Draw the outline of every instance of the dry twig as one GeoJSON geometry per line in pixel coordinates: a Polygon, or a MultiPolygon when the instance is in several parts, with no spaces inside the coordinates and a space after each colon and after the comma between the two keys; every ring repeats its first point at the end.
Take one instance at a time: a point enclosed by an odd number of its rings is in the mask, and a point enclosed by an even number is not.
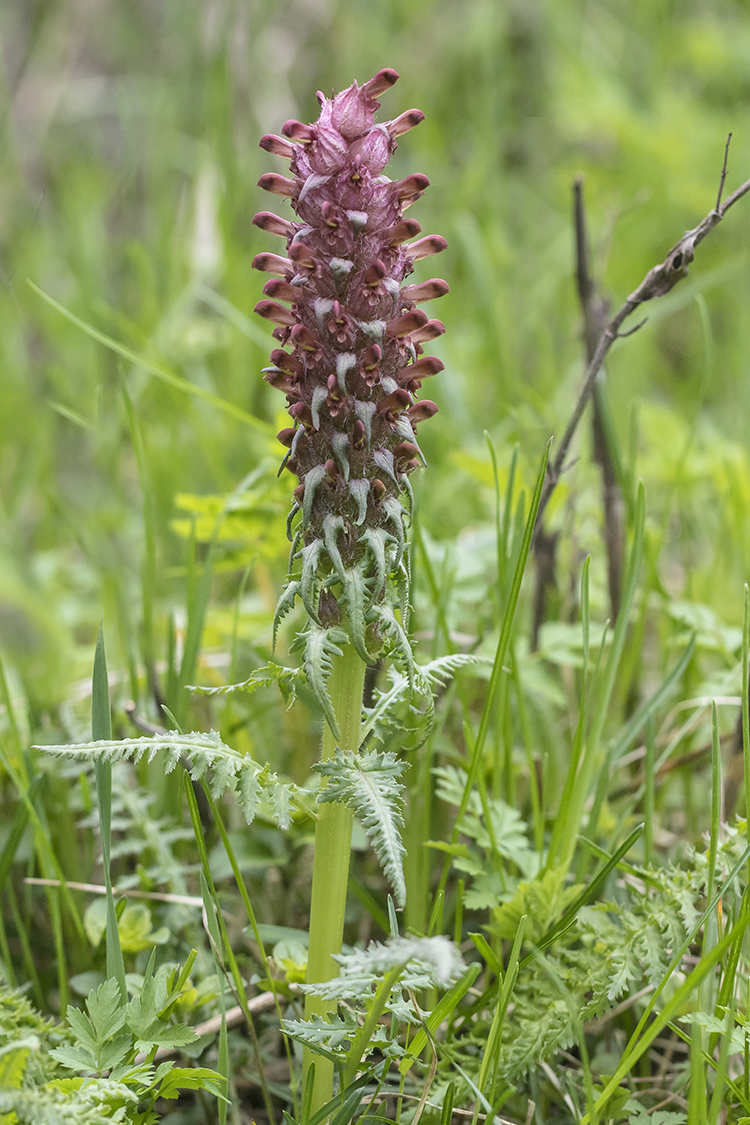
{"type": "Polygon", "coordinates": [[[644,303],[667,294],[681,280],[687,275],[698,245],[721,221],[729,209],[750,191],[750,180],[746,181],[722,202],[722,197],[726,174],[730,133],[725,151],[716,205],[696,227],[686,232],[670,250],[663,261],[650,269],[639,285],[627,298],[600,336],[594,352],[588,364],[582,386],[553,462],[549,466],[537,518],[537,529],[541,524],[541,518],[564,469],[570,446],[588,401],[593,392],[597,376],[610,349],[616,340],[634,333],[644,324],[645,319],[628,331],[621,331],[623,323],[644,303]]]}

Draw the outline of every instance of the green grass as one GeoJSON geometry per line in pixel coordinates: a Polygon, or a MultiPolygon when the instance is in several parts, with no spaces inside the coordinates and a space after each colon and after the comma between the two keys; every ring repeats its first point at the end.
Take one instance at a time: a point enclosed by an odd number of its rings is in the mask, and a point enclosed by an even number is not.
{"type": "MultiPolygon", "coordinates": [[[[187,691],[244,681],[269,658],[273,609],[286,573],[289,479],[276,480],[283,403],[259,375],[273,341],[251,312],[263,283],[249,263],[268,241],[250,220],[266,203],[255,182],[274,162],[256,147],[260,135],[316,114],[315,95],[394,65],[402,79],[384,98],[384,115],[419,105],[428,119],[400,144],[391,175],[425,171],[433,185],[414,211],[426,233],[444,233],[450,245],[438,268],[452,287],[437,313],[448,327],[437,348],[447,367],[428,390],[442,410],[423,436],[428,469],[416,479],[412,617],[420,663],[467,649],[489,658],[439,690],[435,726],[422,746],[423,718],[403,704],[385,746],[410,761],[406,834],[407,925],[454,936],[482,973],[418,1038],[419,1061],[402,1080],[383,1077],[386,1114],[405,1121],[428,1087],[423,1119],[437,1123],[444,1098],[472,1114],[482,1098],[511,1121],[645,1121],[623,1090],[665,1125],[737,1120],[750,1114],[747,1067],[712,1021],[747,1018],[745,811],[750,791],[735,730],[747,668],[750,547],[749,201],[741,201],[700,247],[688,278],[648,310],[648,324],[610,353],[604,401],[623,500],[628,562],[621,615],[610,623],[599,476],[586,417],[545,522],[558,536],[556,576],[535,652],[531,650],[534,562],[518,590],[534,484],[548,437],[562,433],[583,373],[571,230],[573,176],[584,172],[596,278],[617,306],[673,243],[714,205],[727,133],[732,132],[727,192],[750,176],[747,7],[738,0],[565,3],[426,0],[251,4],[239,0],[83,3],[11,2],[0,8],[0,267],[0,700],[0,980],[27,987],[37,1009],[57,1017],[109,975],[142,981],[150,958],[182,965],[194,947],[199,957],[176,1018],[197,1024],[234,1007],[238,978],[260,992],[276,977],[280,1008],[218,1031],[199,1062],[232,1079],[228,1122],[301,1111],[306,1091],[289,1083],[290,1048],[278,1036],[279,1010],[296,1006],[308,917],[313,822],[299,811],[283,833],[266,809],[248,831],[234,801],[209,798],[154,762],[93,768],[30,750],[32,745],[83,742],[91,736],[91,670],[103,613],[114,737],[136,736],[126,702],[140,723],[219,732],[227,744],[303,786],[318,758],[321,712],[304,683],[291,709],[277,687],[220,696],[187,691]],[[128,889],[201,898],[200,870],[221,942],[211,947],[197,905],[150,898],[141,935],[114,944],[112,918],[128,889]],[[28,877],[105,885],[99,854],[111,839],[113,889],[108,938],[92,944],[92,893],[25,882],[28,877]],[[616,958],[640,940],[652,951],[609,998],[616,958]],[[597,942],[611,945],[613,961],[594,964],[597,942]],[[571,1018],[562,1054],[553,1025],[571,1018]],[[608,1098],[622,1077],[620,1109],[608,1098]]],[[[388,887],[362,837],[355,835],[345,941],[384,939],[388,887]]],[[[211,1119],[216,1103],[202,1090],[159,1108],[174,1125],[211,1119]]],[[[94,737],[105,737],[102,663],[94,682],[94,737]]],[[[276,658],[288,664],[298,610],[282,624],[276,658]]],[[[443,1002],[428,988],[417,999],[427,1010],[443,1002]]]]}

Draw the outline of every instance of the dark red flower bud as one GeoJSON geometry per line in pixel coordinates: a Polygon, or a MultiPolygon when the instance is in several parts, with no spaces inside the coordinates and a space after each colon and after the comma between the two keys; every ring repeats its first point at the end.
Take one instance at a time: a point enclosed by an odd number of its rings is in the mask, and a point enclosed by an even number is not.
{"type": "Polygon", "coordinates": [[[293,442],[296,432],[296,428],[285,428],[279,431],[277,435],[277,440],[283,445],[288,448],[290,448],[293,442]]]}
{"type": "Polygon", "coordinates": [[[426,314],[420,310],[415,309],[410,312],[391,322],[386,327],[386,336],[392,338],[402,338],[406,336],[411,335],[418,329],[424,327],[428,322],[428,318],[426,314]]]}
{"type": "Polygon", "coordinates": [[[447,242],[442,236],[436,235],[431,235],[421,239],[416,242],[404,247],[404,252],[408,258],[414,261],[441,252],[447,248],[447,242]]]}
{"type": "Polygon", "coordinates": [[[258,185],[264,190],[274,194],[292,198],[297,194],[300,186],[297,181],[288,178],[275,173],[266,173],[259,178],[258,185]]]}
{"type": "Polygon", "coordinates": [[[430,320],[422,327],[409,335],[413,343],[423,343],[438,337],[445,332],[445,327],[443,323],[438,320],[430,320]]]}
{"type": "Polygon", "coordinates": [[[273,364],[282,369],[295,376],[299,375],[301,367],[299,359],[290,355],[282,349],[274,349],[271,353],[270,357],[273,364]]]}
{"type": "Polygon", "coordinates": [[[297,419],[308,429],[312,428],[313,422],[311,409],[305,402],[296,402],[288,409],[291,416],[297,419]]]}
{"type": "Polygon", "coordinates": [[[404,134],[414,127],[421,123],[425,118],[424,113],[417,108],[406,111],[390,122],[387,122],[385,126],[391,138],[395,138],[404,134]]]}
{"type": "Polygon", "coordinates": [[[289,238],[293,237],[294,231],[294,227],[292,223],[272,213],[263,211],[257,214],[253,218],[252,223],[262,229],[285,238],[289,238]]]}
{"type": "Polygon", "coordinates": [[[321,215],[327,226],[334,230],[338,229],[340,222],[336,214],[336,209],[330,201],[325,201],[321,207],[321,215]]]}
{"type": "Polygon", "coordinates": [[[283,326],[289,326],[296,325],[297,319],[294,313],[272,300],[261,300],[255,307],[254,311],[260,316],[283,326]]]}
{"type": "Polygon", "coordinates": [[[400,294],[402,303],[411,302],[416,303],[441,297],[449,292],[449,286],[443,279],[434,278],[424,282],[403,287],[400,294]]]}
{"type": "Polygon", "coordinates": [[[396,197],[402,206],[407,205],[420,197],[429,185],[429,179],[424,175],[420,173],[415,173],[400,181],[397,181],[389,185],[389,189],[396,197]]]}
{"type": "Polygon", "coordinates": [[[316,132],[315,127],[297,120],[291,119],[284,124],[281,131],[284,136],[301,143],[306,144],[314,140],[316,136],[316,132]]]}
{"type": "Polygon", "coordinates": [[[378,365],[382,358],[383,352],[380,345],[374,344],[369,347],[363,354],[362,359],[362,369],[365,371],[371,371],[378,365]]]}
{"type": "Polygon", "coordinates": [[[373,499],[376,504],[382,499],[386,492],[386,486],[380,479],[376,478],[371,481],[371,488],[373,499]]]}
{"type": "Polygon", "coordinates": [[[289,374],[276,367],[264,369],[264,380],[274,387],[284,392],[291,390],[293,383],[289,374]]]}
{"type": "Polygon", "coordinates": [[[265,135],[259,143],[259,147],[272,154],[281,156],[287,159],[291,159],[294,154],[294,146],[288,141],[283,138],[276,135],[265,135]]]}
{"type": "Polygon", "coordinates": [[[396,246],[401,244],[421,233],[421,226],[415,219],[403,219],[386,231],[384,236],[390,246],[396,246]]]}
{"type": "Polygon", "coordinates": [[[309,353],[318,353],[321,347],[320,342],[316,336],[304,325],[296,323],[292,329],[291,335],[291,339],[295,346],[309,353]]]}
{"type": "Polygon", "coordinates": [[[310,248],[300,241],[292,243],[288,250],[289,256],[292,262],[299,266],[310,269],[314,269],[317,263],[316,259],[310,248]]]}
{"type": "Polygon", "coordinates": [[[399,75],[393,68],[385,68],[380,71],[362,87],[363,92],[371,98],[377,98],[398,81],[399,75]]]}
{"type": "Polygon", "coordinates": [[[293,264],[289,259],[273,253],[264,252],[255,256],[251,264],[251,267],[262,272],[274,273],[283,276],[293,268],[293,264]]]}
{"type": "Polygon", "coordinates": [[[401,412],[411,405],[412,401],[411,395],[407,391],[402,388],[398,388],[390,394],[386,396],[378,403],[377,410],[378,414],[389,412],[396,414],[401,412]]]}
{"type": "Polygon", "coordinates": [[[394,460],[397,462],[406,461],[418,455],[419,451],[418,447],[412,442],[402,442],[393,451],[394,460]]]}
{"type": "Polygon", "coordinates": [[[444,369],[444,364],[438,357],[432,356],[424,356],[400,370],[399,375],[404,379],[412,379],[416,378],[421,379],[435,375],[444,369]]]}
{"type": "Polygon", "coordinates": [[[407,411],[407,415],[413,426],[434,416],[440,410],[435,403],[430,400],[420,400],[412,405],[407,411]]]}
{"type": "Polygon", "coordinates": [[[274,278],[267,281],[263,288],[263,293],[269,297],[282,301],[286,301],[292,303],[296,303],[298,299],[300,291],[298,287],[293,286],[284,280],[278,278],[274,278]]]}

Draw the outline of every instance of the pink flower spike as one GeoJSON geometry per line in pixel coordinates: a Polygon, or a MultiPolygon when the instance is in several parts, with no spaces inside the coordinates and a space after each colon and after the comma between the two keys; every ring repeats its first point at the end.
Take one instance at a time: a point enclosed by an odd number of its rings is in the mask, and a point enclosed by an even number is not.
{"type": "Polygon", "coordinates": [[[420,239],[416,242],[404,247],[404,252],[409,259],[413,261],[418,260],[443,251],[447,248],[447,241],[442,236],[436,235],[431,235],[420,239]]]}
{"type": "Polygon", "coordinates": [[[288,452],[282,464],[297,480],[288,532],[300,551],[311,547],[304,568],[305,605],[316,621],[335,622],[351,634],[357,630],[360,656],[365,659],[386,636],[384,604],[396,605],[402,592],[404,539],[400,521],[407,518],[411,501],[407,478],[423,461],[413,430],[437,412],[435,404],[420,397],[423,381],[443,369],[442,360],[422,354],[422,344],[445,331],[441,321],[431,320],[416,304],[447,294],[449,286],[440,278],[406,285],[416,261],[445,249],[446,241],[436,234],[422,237],[420,224],[403,213],[429,186],[428,177],[416,172],[392,183],[383,172],[399,138],[424,118],[420,110],[409,109],[383,124],[375,121],[379,97],[399,78],[396,70],[384,69],[363,85],[356,84],[330,98],[319,94],[320,113],[313,125],[291,120],[262,143],[266,150],[290,159],[289,179],[271,172],[260,179],[260,187],[291,200],[292,222],[262,211],[253,224],[286,239],[282,253],[259,253],[252,264],[266,274],[263,297],[255,311],[273,324],[274,347],[263,377],[285,395],[290,425],[278,435],[288,452]],[[348,578],[354,569],[362,572],[363,613],[353,613],[348,578]]]}
{"type": "Polygon", "coordinates": [[[403,287],[401,290],[401,303],[412,302],[416,303],[441,297],[449,292],[449,285],[443,280],[438,278],[434,278],[427,281],[420,283],[403,287]]]}

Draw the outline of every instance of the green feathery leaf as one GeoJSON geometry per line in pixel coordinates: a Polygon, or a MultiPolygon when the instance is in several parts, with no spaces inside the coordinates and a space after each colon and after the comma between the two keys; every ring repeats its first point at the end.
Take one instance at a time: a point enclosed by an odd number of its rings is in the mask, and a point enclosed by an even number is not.
{"type": "Polygon", "coordinates": [[[273,621],[272,650],[275,650],[278,629],[282,620],[293,608],[296,597],[300,592],[300,582],[297,580],[292,580],[287,582],[278,601],[275,609],[273,621]]]}
{"type": "Polygon", "coordinates": [[[365,616],[369,600],[369,593],[364,575],[358,565],[344,571],[342,578],[343,585],[342,600],[348,616],[349,636],[352,644],[357,654],[364,663],[369,664],[373,659],[368,652],[365,639],[366,620],[365,616]]]}
{"type": "Polygon", "coordinates": [[[285,798],[281,802],[276,790],[281,784],[277,776],[261,766],[248,755],[242,754],[226,745],[216,731],[206,733],[196,732],[185,734],[166,732],[156,736],[55,746],[35,747],[48,752],[80,759],[103,759],[110,762],[129,760],[138,763],[144,758],[150,763],[159,751],[166,751],[165,773],[172,773],[184,755],[190,759],[189,772],[192,779],[198,782],[211,771],[210,787],[213,798],[218,799],[228,790],[234,793],[241,806],[246,822],[251,824],[257,812],[259,797],[266,797],[277,814],[277,823],[282,827],[289,827],[287,798],[303,796],[303,791],[294,786],[288,786],[285,798]]]}
{"type": "Polygon", "coordinates": [[[327,628],[311,623],[307,630],[299,638],[304,645],[303,658],[303,667],[307,681],[322,708],[327,722],[335,738],[339,738],[339,730],[331,698],[328,689],[328,684],[332,669],[332,657],[342,655],[343,647],[349,639],[342,627],[334,626],[327,628]]]}
{"type": "Polygon", "coordinates": [[[361,821],[387,877],[391,881],[397,903],[401,906],[405,904],[406,890],[403,869],[404,848],[400,831],[403,826],[402,805],[402,786],[399,779],[405,768],[405,763],[399,761],[394,754],[371,750],[360,755],[338,749],[334,756],[319,763],[313,768],[327,779],[327,783],[320,791],[317,798],[320,803],[337,802],[347,805],[361,821]]]}

